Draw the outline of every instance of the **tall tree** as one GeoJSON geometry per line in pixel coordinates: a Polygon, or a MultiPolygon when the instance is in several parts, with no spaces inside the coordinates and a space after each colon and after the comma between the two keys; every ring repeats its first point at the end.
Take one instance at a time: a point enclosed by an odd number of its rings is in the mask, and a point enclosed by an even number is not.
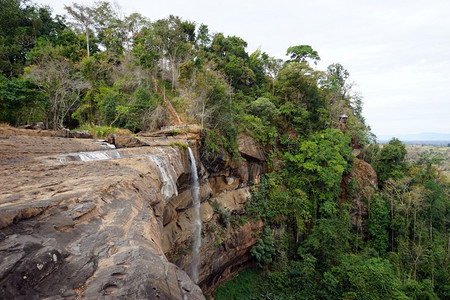
{"type": "Polygon", "coordinates": [[[292,61],[301,62],[307,62],[308,60],[312,60],[314,64],[316,64],[320,61],[320,57],[317,51],[313,50],[312,46],[306,45],[300,45],[296,46],[288,47],[286,55],[291,57],[290,58],[289,62],[294,62],[292,61]]]}
{"type": "Polygon", "coordinates": [[[93,34],[93,30],[91,28],[94,23],[94,18],[95,12],[93,8],[76,3],[73,3],[72,6],[66,6],[64,7],[70,16],[74,19],[75,23],[84,33],[86,37],[87,51],[87,56],[90,57],[90,41],[89,36],[92,31],[93,34]]]}
{"type": "Polygon", "coordinates": [[[164,58],[167,58],[170,67],[172,86],[174,90],[177,86],[181,63],[186,60],[190,56],[193,45],[195,26],[191,23],[182,22],[180,18],[170,15],[168,18],[159,20],[153,23],[153,31],[157,45],[159,48],[159,54],[162,59],[161,64],[161,69],[165,70],[165,62],[164,58]]]}
{"type": "Polygon", "coordinates": [[[70,62],[60,55],[65,50],[60,46],[55,46],[48,45],[41,49],[42,55],[34,61],[34,65],[30,72],[29,77],[38,84],[39,88],[48,98],[50,104],[48,108],[46,121],[47,125],[51,124],[53,129],[57,129],[64,126],[65,119],[74,108],[81,96],[83,91],[88,87],[88,83],[82,80],[81,75],[75,72],[70,62]]]}

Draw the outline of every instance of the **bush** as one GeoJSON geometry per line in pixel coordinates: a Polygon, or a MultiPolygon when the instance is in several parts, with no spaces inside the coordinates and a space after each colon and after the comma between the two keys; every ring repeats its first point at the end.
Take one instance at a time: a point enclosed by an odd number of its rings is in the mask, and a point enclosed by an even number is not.
{"type": "Polygon", "coordinates": [[[263,271],[255,269],[247,269],[240,272],[231,280],[220,286],[214,293],[214,299],[218,300],[257,299],[262,299],[258,297],[261,293],[261,289],[267,284],[267,279],[265,276],[261,276],[263,271]]]}
{"type": "MultiPolygon", "coordinates": [[[[105,138],[119,130],[118,128],[106,126],[91,126],[85,125],[71,130],[71,132],[75,132],[81,130],[87,130],[91,132],[94,138],[105,138]]],[[[121,129],[121,134],[125,134],[132,133],[128,130],[124,131],[126,130],[121,129]]]]}
{"type": "Polygon", "coordinates": [[[260,267],[264,265],[272,262],[272,259],[276,252],[274,245],[274,240],[272,236],[272,230],[266,226],[263,231],[261,238],[257,242],[252,248],[250,252],[252,256],[256,258],[260,267]]]}

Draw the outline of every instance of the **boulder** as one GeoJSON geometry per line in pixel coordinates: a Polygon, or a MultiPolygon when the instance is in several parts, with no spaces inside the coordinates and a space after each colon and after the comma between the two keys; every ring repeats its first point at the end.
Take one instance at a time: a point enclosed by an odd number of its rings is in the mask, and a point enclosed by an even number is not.
{"type": "Polygon", "coordinates": [[[121,148],[140,147],[146,145],[146,144],[139,139],[133,136],[129,135],[124,135],[112,134],[108,137],[108,141],[110,144],[114,144],[117,148],[121,148]]]}
{"type": "Polygon", "coordinates": [[[240,182],[239,179],[240,178],[228,176],[215,176],[217,177],[213,177],[209,178],[209,183],[214,196],[216,196],[221,193],[229,191],[238,188],[240,182]]]}
{"type": "Polygon", "coordinates": [[[74,138],[78,138],[91,139],[93,138],[93,134],[88,130],[79,130],[74,132],[73,131],[72,135],[74,138]]]}
{"type": "Polygon", "coordinates": [[[238,150],[241,155],[248,160],[257,161],[261,162],[265,161],[265,156],[263,152],[259,146],[253,138],[247,135],[242,134],[238,136],[238,150]]]}
{"type": "Polygon", "coordinates": [[[38,123],[34,123],[32,126],[32,129],[38,129],[45,130],[46,128],[45,124],[42,122],[36,122],[38,123]]]}

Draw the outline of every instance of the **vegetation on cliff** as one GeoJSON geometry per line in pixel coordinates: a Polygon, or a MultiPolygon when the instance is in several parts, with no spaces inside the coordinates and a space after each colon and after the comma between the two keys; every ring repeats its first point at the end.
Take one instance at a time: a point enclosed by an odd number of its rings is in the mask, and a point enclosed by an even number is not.
{"type": "Polygon", "coordinates": [[[405,160],[405,146],[395,139],[383,147],[377,145],[362,115],[362,98],[351,89],[348,71],[337,62],[322,72],[314,66],[321,56],[309,45],[295,45],[286,50],[290,60],[282,61],[258,49],[251,54],[246,51],[247,43],[239,37],[210,32],[207,26],[172,16],[153,22],[136,13],[125,17],[106,0],[90,6],[74,4],[66,8],[69,15],[52,17],[50,8],[38,6],[28,1],[0,0],[0,121],[17,126],[41,121],[49,128],[95,126],[120,127],[136,132],[179,123],[201,125],[205,148],[212,154],[225,150],[239,161],[237,137],[240,132],[253,137],[265,151],[268,167],[259,184],[252,187],[252,197],[247,201],[245,218],[263,219],[266,226],[251,253],[263,270],[243,272],[237,281],[227,283],[216,295],[216,299],[395,299],[399,298],[424,299],[449,298],[448,181],[438,167],[440,158],[426,153],[411,163],[405,160]],[[373,169],[370,165],[375,169],[378,179],[363,175],[373,169]],[[361,161],[352,154],[353,149],[358,149],[361,161]],[[245,294],[233,294],[237,287],[245,294]]]}

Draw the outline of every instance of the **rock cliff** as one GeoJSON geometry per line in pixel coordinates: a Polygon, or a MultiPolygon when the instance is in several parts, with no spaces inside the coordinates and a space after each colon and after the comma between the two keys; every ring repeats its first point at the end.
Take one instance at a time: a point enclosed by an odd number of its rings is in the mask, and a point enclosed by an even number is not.
{"type": "Polygon", "coordinates": [[[240,145],[240,153],[245,153],[246,161],[231,161],[224,153],[206,154],[195,141],[190,144],[195,153],[200,181],[201,218],[203,222],[200,271],[197,285],[190,278],[193,217],[188,152],[182,145],[186,141],[167,138],[133,141],[134,148],[109,149],[107,144],[93,140],[72,139],[40,136],[24,136],[19,132],[6,132],[0,130],[0,299],[116,299],[204,299],[203,293],[210,293],[217,285],[251,262],[249,250],[256,241],[258,232],[262,227],[262,223],[244,223],[240,217],[247,196],[249,183],[258,181],[259,175],[264,166],[260,153],[253,155],[246,145],[252,145],[252,140],[240,145]]]}

